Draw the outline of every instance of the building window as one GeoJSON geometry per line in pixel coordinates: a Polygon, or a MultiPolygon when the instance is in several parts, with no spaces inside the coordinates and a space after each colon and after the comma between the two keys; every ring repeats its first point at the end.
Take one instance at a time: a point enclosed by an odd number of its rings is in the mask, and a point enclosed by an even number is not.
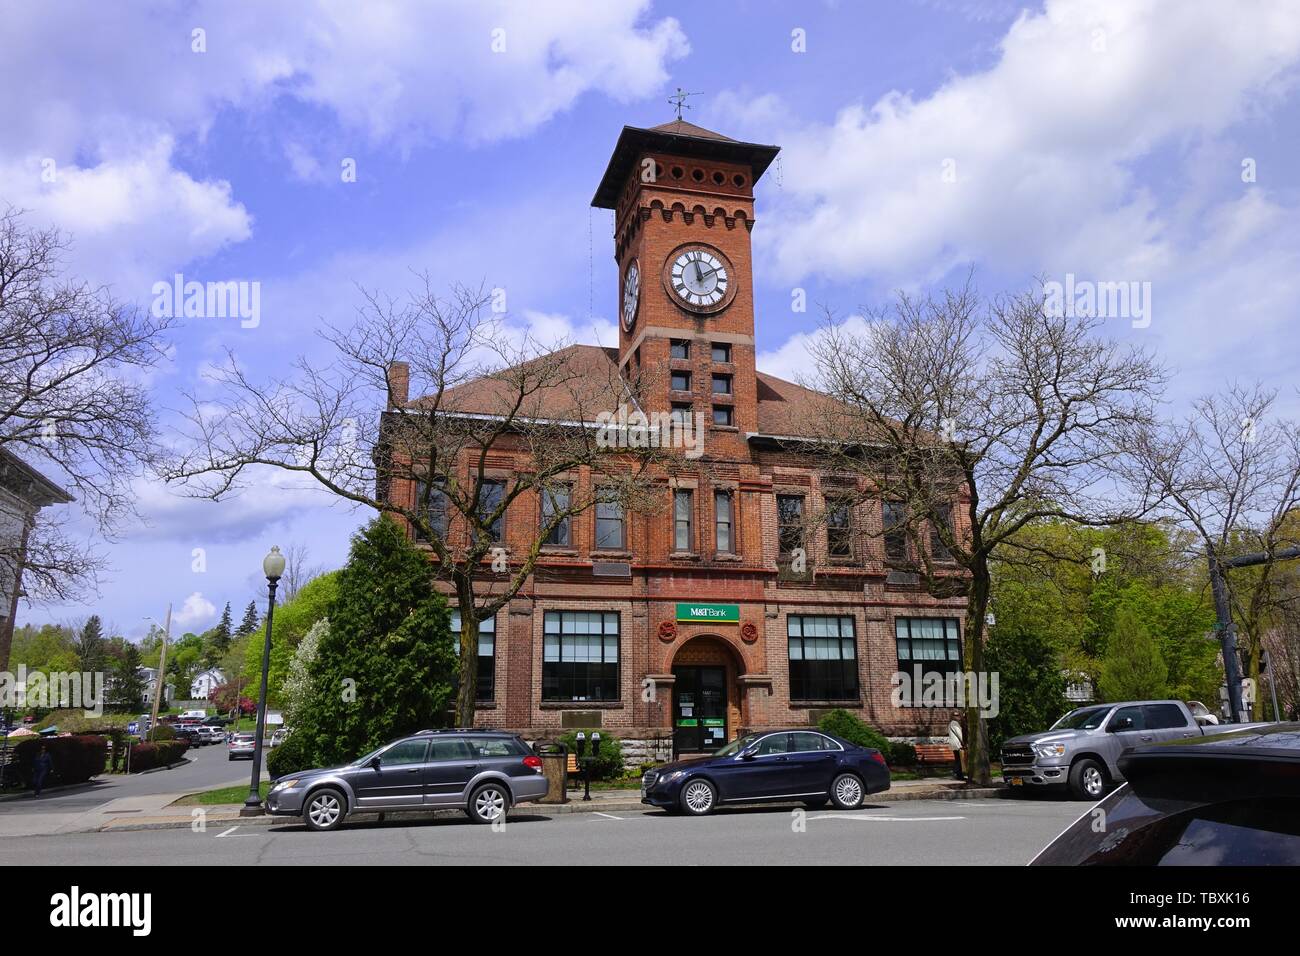
{"type": "Polygon", "coordinates": [[[680,359],[685,360],[690,358],[690,343],[686,340],[679,340],[673,339],[670,344],[670,357],[673,359],[680,359]]]}
{"type": "Polygon", "coordinates": [[[674,493],[674,550],[680,552],[688,552],[693,550],[692,518],[693,506],[693,492],[688,489],[676,489],[674,493]]]}
{"type": "Polygon", "coordinates": [[[494,520],[488,521],[492,515],[500,505],[505,495],[505,482],[498,480],[487,480],[482,483],[479,496],[477,514],[480,523],[483,524],[491,542],[500,543],[504,541],[504,512],[494,520]]]}
{"type": "Polygon", "coordinates": [[[692,405],[688,403],[671,403],[670,419],[671,423],[674,428],[684,428],[689,426],[691,422],[692,409],[692,405]]]}
{"type": "Polygon", "coordinates": [[[623,549],[626,545],[624,509],[622,503],[612,496],[612,492],[602,491],[601,496],[596,503],[596,538],[595,545],[598,550],[623,549]]]}
{"type": "Polygon", "coordinates": [[[787,619],[790,679],[790,695],[792,700],[849,700],[857,698],[859,691],[854,622],[852,617],[789,615],[787,619]]]}
{"type": "Polygon", "coordinates": [[[713,363],[729,363],[732,361],[730,344],[724,343],[713,343],[711,349],[711,355],[713,363]]]}
{"type": "MultiPolygon", "coordinates": [[[[441,478],[430,483],[420,480],[416,480],[414,510],[418,513],[422,513],[436,536],[442,540],[446,539],[448,527],[448,505],[445,490],[445,484],[441,478]]],[[[429,540],[418,528],[414,530],[416,540],[429,540]]]]}
{"type": "Polygon", "coordinates": [[[712,393],[715,395],[732,395],[732,376],[728,374],[712,374],[712,393]]]}
{"type": "MultiPolygon", "coordinates": [[[[495,653],[495,617],[491,617],[479,622],[476,701],[490,701],[494,699],[495,653]]],[[[458,657],[460,652],[460,630],[463,623],[459,609],[452,609],[450,613],[454,650],[458,657]]]]}
{"type": "Polygon", "coordinates": [[[691,376],[689,372],[683,371],[673,371],[671,374],[671,389],[677,391],[691,391],[691,376]]]}
{"type": "Polygon", "coordinates": [[[884,501],[883,506],[883,517],[882,521],[885,557],[887,562],[896,563],[904,563],[907,559],[907,544],[905,530],[905,509],[901,502],[884,501]]]}
{"type": "Polygon", "coordinates": [[[544,540],[546,545],[566,547],[571,545],[570,523],[572,518],[564,513],[570,508],[570,489],[566,484],[553,487],[543,488],[541,494],[542,505],[541,516],[543,528],[556,521],[544,540]],[[555,516],[563,514],[557,521],[555,516]]]}
{"type": "Polygon", "coordinates": [[[734,530],[733,497],[730,491],[715,491],[714,497],[715,527],[715,546],[718,553],[729,554],[735,553],[734,546],[734,530]]]}
{"type": "MultiPolygon", "coordinates": [[[[937,562],[948,563],[953,562],[953,556],[951,551],[944,542],[937,527],[932,524],[931,533],[931,551],[932,559],[937,562]]],[[[952,511],[951,506],[944,505],[935,509],[935,516],[947,531],[950,538],[952,537],[952,511]]]]}
{"type": "Polygon", "coordinates": [[[961,671],[962,665],[958,619],[952,618],[899,618],[895,619],[896,639],[899,668],[910,672],[914,666],[920,665],[924,674],[932,673],[945,674],[961,671]]]}
{"type": "Polygon", "coordinates": [[[852,503],[846,499],[828,499],[826,507],[826,513],[828,552],[832,557],[845,558],[852,558],[852,503]]]}
{"type": "Polygon", "coordinates": [[[779,553],[783,556],[791,555],[795,549],[802,548],[804,539],[803,510],[804,500],[802,496],[786,495],[777,495],[778,524],[778,539],[779,553]]]}
{"type": "Polygon", "coordinates": [[[734,412],[732,406],[713,405],[712,410],[713,424],[720,426],[734,426],[734,412]]]}
{"type": "Polygon", "coordinates": [[[619,613],[547,611],[544,616],[544,640],[542,674],[543,699],[554,701],[618,700],[619,613]]]}

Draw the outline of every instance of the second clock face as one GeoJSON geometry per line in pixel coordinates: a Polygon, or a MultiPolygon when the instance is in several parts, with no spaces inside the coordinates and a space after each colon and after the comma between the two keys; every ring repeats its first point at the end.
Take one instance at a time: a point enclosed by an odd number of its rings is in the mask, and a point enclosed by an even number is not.
{"type": "Polygon", "coordinates": [[[639,268],[637,261],[633,259],[626,272],[623,287],[622,317],[624,326],[627,331],[631,331],[635,322],[636,315],[639,298],[639,287],[640,283],[639,268]]]}
{"type": "Polygon", "coordinates": [[[680,304],[692,311],[701,312],[717,311],[729,302],[731,290],[727,264],[718,251],[706,246],[694,245],[679,249],[672,256],[665,274],[665,282],[680,304]]]}

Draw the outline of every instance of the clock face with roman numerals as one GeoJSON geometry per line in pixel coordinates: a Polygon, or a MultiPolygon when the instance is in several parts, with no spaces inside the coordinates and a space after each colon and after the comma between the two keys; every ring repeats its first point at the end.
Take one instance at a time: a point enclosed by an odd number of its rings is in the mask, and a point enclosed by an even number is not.
{"type": "Polygon", "coordinates": [[[625,329],[630,332],[634,326],[639,299],[640,283],[639,267],[635,258],[629,266],[625,274],[623,288],[622,318],[625,329]]]}
{"type": "Polygon", "coordinates": [[[717,249],[701,244],[692,244],[678,249],[670,256],[665,272],[665,284],[680,305],[688,310],[701,313],[716,312],[728,305],[734,294],[727,261],[717,249]]]}

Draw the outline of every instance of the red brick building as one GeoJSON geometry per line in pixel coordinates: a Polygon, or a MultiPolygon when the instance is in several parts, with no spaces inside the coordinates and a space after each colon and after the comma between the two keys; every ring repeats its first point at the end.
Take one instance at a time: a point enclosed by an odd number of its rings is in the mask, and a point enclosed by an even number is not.
{"type": "MultiPolygon", "coordinates": [[[[845,707],[891,736],[925,740],[945,733],[952,710],[891,705],[891,676],[918,663],[933,671],[959,668],[964,599],[932,597],[913,577],[888,569],[885,552],[899,541],[880,532],[889,506],[878,500],[841,507],[845,479],[811,465],[797,442],[826,396],[756,371],[751,247],[756,185],[778,152],[777,147],[738,142],[680,120],[651,129],[624,127],[592,205],[614,210],[620,332],[619,348],[576,347],[568,359],[590,369],[592,381],[659,370],[662,386],[641,399],[645,413],[702,414],[707,427],[698,475],[663,479],[664,508],[653,516],[589,511],[572,519],[561,538],[545,549],[533,578],[485,629],[480,645],[479,725],[517,730],[530,737],[550,736],[564,728],[601,728],[624,739],[629,762],[711,749],[749,728],[810,723],[828,708],[845,707]],[[792,573],[789,556],[802,546],[809,571],[792,573]]],[[[505,540],[532,540],[539,517],[514,506],[506,519],[505,540]]],[[[505,447],[494,464],[504,477],[517,465],[505,447]]],[[[462,387],[462,407],[473,407],[473,382],[462,387]]]]}

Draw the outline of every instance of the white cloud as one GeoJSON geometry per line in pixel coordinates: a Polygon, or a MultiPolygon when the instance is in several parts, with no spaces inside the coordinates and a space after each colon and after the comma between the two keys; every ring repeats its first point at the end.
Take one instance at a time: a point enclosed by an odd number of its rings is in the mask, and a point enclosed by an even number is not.
{"type": "Polygon", "coordinates": [[[271,529],[282,528],[316,509],[329,509],[340,515],[348,510],[310,478],[268,468],[262,468],[249,473],[247,486],[238,493],[218,502],[186,496],[178,489],[151,478],[140,478],[136,483],[136,503],[142,521],[121,537],[126,541],[177,542],[188,548],[210,549],[214,546],[251,540],[271,529]]]}
{"type": "MultiPolygon", "coordinates": [[[[759,370],[782,379],[815,388],[816,371],[813,356],[814,346],[827,334],[824,326],[809,332],[800,332],[793,335],[774,349],[758,353],[756,363],[759,370]]],[[[869,334],[869,327],[864,317],[854,314],[834,324],[840,333],[861,337],[869,334]]]]}
{"type": "Polygon", "coordinates": [[[195,591],[186,598],[179,610],[173,612],[173,625],[181,631],[190,630],[214,618],[216,611],[215,605],[205,597],[201,592],[195,591]]]}
{"type": "Polygon", "coordinates": [[[56,159],[51,183],[42,180],[44,158],[34,156],[7,163],[0,160],[0,200],[29,211],[30,224],[55,224],[74,241],[67,258],[70,273],[117,284],[119,294],[139,300],[147,298],[150,286],[187,262],[210,255],[229,243],[242,241],[251,235],[252,218],[242,204],[232,200],[230,184],[223,181],[197,181],[171,165],[174,143],[168,135],[123,153],[112,150],[96,166],[60,165],[56,159]]]}
{"type": "MultiPolygon", "coordinates": [[[[716,105],[766,137],[784,144],[784,190],[759,237],[782,276],[914,278],[917,273],[937,274],[976,257],[1013,269],[1120,270],[1159,263],[1172,255],[1154,188],[1135,174],[1133,164],[1158,149],[1216,135],[1288,92],[1300,54],[1300,19],[1286,0],[1252,5],[1248,14],[1233,5],[1119,0],[1049,0],[1041,13],[1024,13],[1006,33],[997,63],[983,72],[954,77],[926,98],[894,91],[870,105],[848,104],[831,124],[802,125],[783,118],[798,115],[768,96],[746,103],[733,96],[716,105]],[[945,163],[950,161],[956,182],[944,182],[945,163]]],[[[1223,170],[1221,182],[1230,182],[1239,172],[1235,163],[1223,170]]]]}
{"type": "Polygon", "coordinates": [[[326,162],[312,152],[349,137],[405,148],[448,137],[475,143],[525,136],[593,91],[623,101],[654,93],[667,81],[666,65],[689,51],[684,32],[674,19],[648,16],[649,0],[590,3],[580,0],[405,3],[398,0],[373,0],[362,8],[335,0],[315,0],[298,4],[232,4],[211,0],[173,6],[127,7],[85,0],[71,3],[27,4],[8,11],[0,47],[0,87],[39,94],[8,97],[0,151],[0,198],[75,233],[79,249],[74,265],[86,276],[130,286],[249,237],[252,220],[226,182],[198,180],[175,166],[173,142],[201,141],[222,110],[243,111],[251,128],[264,120],[268,140],[284,133],[286,174],[308,182],[338,175],[336,155],[326,162]],[[332,134],[320,127],[303,142],[280,126],[282,99],[321,109],[335,121],[332,134]],[[40,181],[43,161],[54,161],[60,173],[54,185],[40,181]],[[205,52],[193,52],[192,30],[204,30],[205,52]]]}

